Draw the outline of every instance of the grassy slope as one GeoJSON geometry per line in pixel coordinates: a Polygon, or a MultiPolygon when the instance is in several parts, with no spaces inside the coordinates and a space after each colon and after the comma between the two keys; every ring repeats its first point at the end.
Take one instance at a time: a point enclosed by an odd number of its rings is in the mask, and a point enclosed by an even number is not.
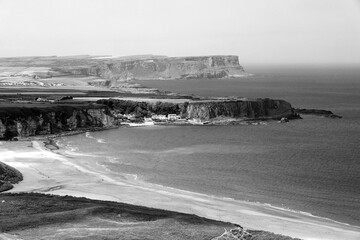
{"type": "Polygon", "coordinates": [[[39,239],[43,238],[48,239],[68,239],[76,236],[80,239],[209,239],[222,234],[224,228],[230,228],[235,226],[231,224],[219,222],[198,217],[194,215],[190,215],[173,212],[142,207],[119,203],[98,201],[81,198],[52,196],[39,194],[19,194],[15,195],[7,194],[2,194],[0,197],[0,231],[19,234],[18,237],[26,237],[26,239],[39,239]]]}
{"type": "MultiPolygon", "coordinates": [[[[207,219],[192,215],[120,203],[92,200],[84,198],[77,198],[68,196],[62,197],[58,196],[33,193],[23,193],[19,194],[0,194],[0,232],[5,232],[26,239],[155,239],[159,240],[164,239],[211,239],[222,235],[225,229],[229,230],[236,227],[236,225],[207,219]]],[[[262,231],[251,231],[252,235],[249,239],[256,240],[291,240],[292,238],[282,236],[262,231]]],[[[220,239],[235,239],[233,238],[217,238],[220,239]]]]}

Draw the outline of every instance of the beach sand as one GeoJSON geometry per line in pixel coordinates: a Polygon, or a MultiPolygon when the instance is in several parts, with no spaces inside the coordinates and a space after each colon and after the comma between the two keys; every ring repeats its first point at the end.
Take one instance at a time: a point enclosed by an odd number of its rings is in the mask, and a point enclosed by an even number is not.
{"type": "Polygon", "coordinates": [[[52,151],[44,147],[43,142],[39,141],[25,142],[2,142],[0,148],[0,160],[22,172],[24,180],[15,186],[10,192],[35,192],[62,195],[69,195],[94,199],[115,201],[193,214],[212,219],[239,224],[248,229],[264,230],[293,237],[311,240],[321,239],[326,240],[336,240],[340,239],[355,240],[360,239],[360,228],[326,219],[273,207],[268,205],[206,195],[162,186],[141,181],[134,175],[115,174],[98,165],[89,158],[85,161],[84,154],[67,152],[62,149],[52,151]]]}

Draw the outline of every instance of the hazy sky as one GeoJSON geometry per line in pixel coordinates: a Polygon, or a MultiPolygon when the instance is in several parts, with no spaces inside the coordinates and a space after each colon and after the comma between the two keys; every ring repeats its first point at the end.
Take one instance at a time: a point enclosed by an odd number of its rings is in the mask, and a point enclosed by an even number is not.
{"type": "Polygon", "coordinates": [[[227,54],[239,55],[241,63],[360,63],[360,0],[355,0],[0,0],[0,57],[36,55],[76,55],[81,54],[104,55],[119,55],[156,54],[172,56],[227,54]]]}

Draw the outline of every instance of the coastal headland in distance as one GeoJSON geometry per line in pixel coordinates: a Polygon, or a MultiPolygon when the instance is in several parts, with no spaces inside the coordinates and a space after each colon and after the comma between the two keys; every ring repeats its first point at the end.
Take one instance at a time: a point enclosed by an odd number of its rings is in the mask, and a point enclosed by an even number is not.
{"type": "Polygon", "coordinates": [[[221,97],[206,97],[169,92],[142,86],[135,80],[153,80],[176,81],[180,79],[216,79],[251,78],[252,74],[246,73],[235,56],[173,57],[146,55],[140,56],[115,58],[103,56],[45,57],[6,58],[0,59],[0,138],[7,141],[0,141],[0,168],[4,173],[0,183],[9,190],[0,195],[1,221],[5,223],[11,217],[13,224],[1,224],[3,232],[0,236],[6,239],[48,237],[54,235],[54,239],[63,239],[74,234],[91,236],[95,239],[124,234],[128,237],[147,237],[151,239],[168,239],[166,234],[173,234],[178,239],[190,238],[195,239],[271,239],[291,239],[290,237],[305,239],[360,239],[359,227],[304,213],[263,204],[187,191],[143,181],[135,175],[110,172],[86,158],[86,153],[69,150],[56,144],[58,137],[104,130],[114,131],[118,128],[136,126],[146,127],[159,125],[159,127],[197,125],[211,126],[226,125],[262,126],[273,123],[284,124],[292,120],[301,121],[302,114],[310,114],[328,117],[328,121],[341,117],[332,112],[321,109],[295,109],[286,99],[252,98],[245,96],[221,97]],[[54,209],[48,208],[56,202],[62,203],[54,209]],[[127,204],[117,206],[114,202],[127,204]],[[14,209],[13,213],[3,210],[14,209]],[[26,205],[26,201],[31,201],[31,205],[26,205]],[[276,236],[270,232],[286,236],[276,236]]]}

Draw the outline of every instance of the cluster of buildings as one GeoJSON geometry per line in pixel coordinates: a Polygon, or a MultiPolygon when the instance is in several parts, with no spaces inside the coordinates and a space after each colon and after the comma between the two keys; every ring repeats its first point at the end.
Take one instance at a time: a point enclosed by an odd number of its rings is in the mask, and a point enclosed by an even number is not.
{"type": "MultiPolygon", "coordinates": [[[[153,121],[157,122],[161,122],[172,121],[181,120],[181,116],[176,114],[170,114],[166,115],[152,115],[152,116],[148,118],[144,118],[144,121],[147,122],[153,121]]],[[[131,121],[135,121],[136,119],[136,118],[135,114],[118,114],[114,113],[115,116],[117,117],[126,119],[131,121]]]]}
{"type": "Polygon", "coordinates": [[[180,120],[181,118],[181,116],[176,114],[168,114],[167,116],[165,115],[153,115],[152,114],[151,119],[157,121],[155,120],[160,121],[173,121],[180,120]]]}
{"type": "Polygon", "coordinates": [[[203,125],[208,123],[206,120],[205,122],[200,119],[185,119],[180,117],[182,116],[175,114],[161,115],[153,115],[150,117],[145,117],[140,123],[138,118],[136,118],[135,114],[116,114],[115,112],[114,116],[122,118],[127,120],[123,123],[125,124],[129,124],[131,126],[140,126],[153,125],[157,122],[161,122],[168,123],[166,122],[182,123],[186,123],[196,125],[203,125]]]}

